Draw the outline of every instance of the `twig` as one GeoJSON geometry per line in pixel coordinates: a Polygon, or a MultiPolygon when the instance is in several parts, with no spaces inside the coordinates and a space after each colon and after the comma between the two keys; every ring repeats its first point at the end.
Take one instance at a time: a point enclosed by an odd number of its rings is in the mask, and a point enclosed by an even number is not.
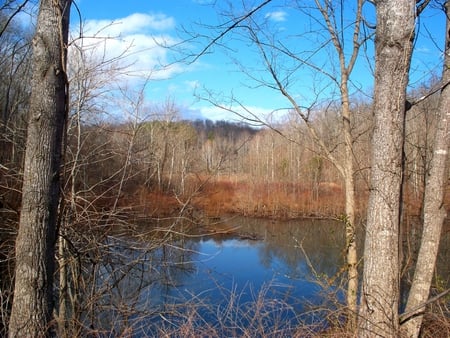
{"type": "Polygon", "coordinates": [[[242,22],[253,15],[253,14],[266,5],[272,1],[273,0],[267,0],[257,6],[249,12],[244,15],[237,20],[209,42],[195,57],[192,61],[193,64],[196,61],[204,54],[219,40],[235,28],[242,22]]]}
{"type": "Polygon", "coordinates": [[[427,301],[417,306],[410,310],[405,312],[399,316],[400,318],[400,324],[403,324],[417,315],[419,315],[423,312],[422,310],[419,314],[417,311],[423,308],[425,308],[425,306],[434,302],[450,293],[450,288],[446,290],[431,298],[427,301]]]}

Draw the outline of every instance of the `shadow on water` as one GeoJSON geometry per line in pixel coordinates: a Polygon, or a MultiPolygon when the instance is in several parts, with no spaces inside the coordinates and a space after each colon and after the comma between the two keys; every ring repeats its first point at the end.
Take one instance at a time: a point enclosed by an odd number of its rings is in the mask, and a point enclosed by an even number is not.
{"type": "Polygon", "coordinates": [[[305,220],[277,221],[237,217],[232,217],[218,223],[180,235],[186,231],[173,231],[159,242],[154,240],[155,235],[145,225],[138,228],[137,232],[143,236],[130,236],[126,232],[116,236],[108,237],[102,263],[86,268],[94,286],[90,293],[96,295],[95,311],[83,320],[100,331],[109,332],[113,336],[122,334],[127,327],[134,337],[159,335],[181,328],[188,323],[191,327],[207,328],[221,335],[242,335],[247,327],[259,332],[282,325],[284,334],[300,324],[316,324],[319,329],[327,325],[327,313],[336,308],[338,302],[343,300],[340,284],[344,276],[340,273],[344,262],[344,233],[340,222],[329,220],[305,220]]]}

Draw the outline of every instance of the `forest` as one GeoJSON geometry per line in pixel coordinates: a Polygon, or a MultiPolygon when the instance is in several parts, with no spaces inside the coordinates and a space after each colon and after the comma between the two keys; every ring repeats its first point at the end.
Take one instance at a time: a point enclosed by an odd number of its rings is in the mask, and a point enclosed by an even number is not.
{"type": "MultiPolygon", "coordinates": [[[[217,216],[228,213],[279,218],[311,217],[337,217],[344,213],[344,200],[343,183],[337,171],[310,139],[301,121],[278,124],[276,130],[252,127],[246,124],[221,121],[182,121],[172,110],[177,108],[172,105],[153,115],[160,117],[166,115],[166,119],[148,120],[144,122],[83,124],[72,118],[67,141],[66,165],[64,173],[65,183],[80,210],[86,208],[101,212],[128,212],[144,217],[176,216],[185,204],[179,202],[189,200],[189,207],[206,216],[217,216]]],[[[406,171],[407,180],[405,204],[410,215],[419,216],[431,148],[430,138],[437,123],[435,112],[436,99],[432,97],[411,112],[407,122],[408,133],[406,153],[407,162],[406,171]]],[[[355,138],[355,158],[358,162],[356,188],[358,217],[363,218],[367,206],[370,129],[372,121],[369,103],[358,109],[358,120],[352,128],[355,138]]],[[[20,187],[18,163],[14,164],[12,156],[19,156],[25,147],[16,132],[16,143],[7,141],[14,135],[4,135],[2,157],[5,168],[15,168],[16,176],[10,171],[4,173],[5,189],[2,202],[17,213],[20,206],[20,187]]],[[[319,112],[314,124],[338,159],[343,156],[339,138],[339,123],[334,112],[319,112]]]]}
{"type": "MultiPolygon", "coordinates": [[[[34,14],[37,18],[35,30],[20,25],[13,19],[27,2],[11,0],[0,6],[0,273],[0,335],[13,337],[54,336],[133,336],[126,324],[133,319],[134,307],[113,310],[125,318],[116,333],[96,331],[93,325],[102,315],[95,292],[113,295],[114,287],[102,289],[95,277],[101,264],[121,259],[114,244],[104,244],[122,231],[146,246],[141,252],[157,252],[183,241],[187,237],[209,231],[207,226],[231,215],[267,220],[330,219],[340,223],[346,237],[343,282],[344,297],[337,321],[323,332],[285,331],[298,336],[379,337],[444,337],[450,332],[449,277],[433,274],[440,236],[450,230],[446,212],[450,205],[448,159],[449,69],[449,19],[446,11],[446,47],[442,74],[431,73],[419,84],[407,90],[409,62],[395,56],[412,54],[413,46],[409,35],[398,37],[382,20],[390,20],[390,13],[403,12],[394,18],[410,16],[409,27],[414,31],[414,19],[428,6],[448,10],[448,1],[376,1],[377,24],[369,38],[360,34],[365,21],[361,13],[364,1],[356,1],[353,22],[344,29],[334,15],[343,8],[333,1],[315,1],[316,15],[336,52],[337,94],[303,108],[297,102],[271,51],[275,50],[292,61],[308,65],[310,57],[296,54],[276,39],[266,39],[268,31],[257,23],[257,12],[272,1],[263,1],[253,8],[244,6],[245,14],[232,16],[233,24],[221,29],[224,36],[240,28],[257,49],[270,79],[259,80],[288,100],[291,106],[281,118],[272,120],[252,113],[246,115],[217,101],[211,93],[205,100],[233,114],[233,120],[187,119],[176,97],[166,97],[162,103],[147,102],[144,93],[149,81],[133,88],[110,85],[126,71],[120,58],[99,58],[76,37],[70,43],[68,15],[72,0],[39,1],[34,14]],[[362,45],[377,39],[373,95],[350,94],[352,68],[362,45]],[[412,223],[420,226],[422,245],[414,253],[398,249],[412,237],[412,223]],[[344,49],[344,41],[349,41],[353,49],[344,49]],[[355,246],[365,240],[364,250],[355,246]],[[382,43],[384,38],[400,41],[382,43]],[[46,71],[50,64],[58,70],[46,71]],[[146,224],[145,236],[139,229],[146,224]]],[[[227,331],[213,331],[193,325],[185,334],[219,336],[227,331]]],[[[218,41],[212,32],[195,57],[200,57],[218,41]]],[[[183,329],[166,328],[161,336],[183,336],[183,329]]],[[[237,335],[259,335],[242,329],[237,335]]],[[[142,263],[141,259],[128,263],[130,268],[142,263]]],[[[128,275],[117,275],[117,284],[128,275]]],[[[163,265],[157,263],[149,268],[157,270],[163,265]]],[[[261,336],[277,336],[276,330],[261,336]]],[[[397,28],[407,26],[400,20],[397,28]]]]}

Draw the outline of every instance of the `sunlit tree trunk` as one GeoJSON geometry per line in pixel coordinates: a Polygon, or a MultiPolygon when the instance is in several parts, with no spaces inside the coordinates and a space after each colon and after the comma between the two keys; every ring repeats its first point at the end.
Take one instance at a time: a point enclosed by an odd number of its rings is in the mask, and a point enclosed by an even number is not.
{"type": "Polygon", "coordinates": [[[9,327],[9,337],[44,337],[49,329],[54,304],[53,299],[53,279],[55,260],[56,223],[60,186],[60,173],[63,133],[65,125],[67,89],[66,72],[66,50],[69,22],[70,0],[41,0],[36,30],[33,42],[33,73],[31,81],[32,95],[31,93],[22,194],[22,205],[18,235],[16,242],[16,263],[14,297],[9,327]]]}
{"type": "Polygon", "coordinates": [[[449,129],[450,107],[450,21],[449,17],[450,11],[450,1],[447,1],[445,6],[446,10],[446,36],[444,66],[442,78],[443,88],[441,92],[438,110],[440,119],[435,136],[434,149],[430,171],[425,183],[424,213],[423,216],[423,231],[419,253],[412,285],[405,310],[406,320],[402,327],[405,337],[415,338],[419,336],[423,318],[423,313],[425,309],[425,303],[428,299],[436,261],[437,257],[442,227],[446,215],[446,211],[443,203],[447,177],[447,156],[450,142],[449,129]]]}
{"type": "Polygon", "coordinates": [[[349,104],[349,97],[347,85],[348,81],[346,73],[341,85],[342,97],[343,98],[342,107],[343,134],[344,138],[345,156],[343,160],[343,174],[345,189],[345,226],[346,248],[346,260],[348,271],[347,299],[348,315],[348,326],[351,331],[356,330],[357,312],[358,276],[357,263],[358,265],[358,257],[356,243],[355,216],[355,188],[354,177],[353,154],[353,139],[351,133],[350,119],[351,115],[349,104]]]}
{"type": "Polygon", "coordinates": [[[398,337],[399,275],[399,257],[398,253],[400,192],[402,171],[402,145],[406,92],[414,34],[416,0],[381,0],[375,2],[377,19],[376,36],[374,111],[374,129],[372,141],[371,175],[364,255],[364,265],[359,322],[359,337],[398,337]]]}

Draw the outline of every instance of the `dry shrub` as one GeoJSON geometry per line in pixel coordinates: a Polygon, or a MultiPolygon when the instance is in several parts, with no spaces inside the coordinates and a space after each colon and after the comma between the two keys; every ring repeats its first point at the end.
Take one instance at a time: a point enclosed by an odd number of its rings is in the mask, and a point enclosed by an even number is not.
{"type": "Polygon", "coordinates": [[[122,206],[128,205],[135,211],[146,216],[158,216],[156,217],[172,216],[178,214],[180,208],[180,204],[177,200],[175,196],[156,190],[157,191],[152,191],[145,187],[139,187],[132,195],[122,200],[120,204],[122,206]]]}
{"type": "MultiPolygon", "coordinates": [[[[151,191],[151,189],[142,186],[121,196],[119,205],[123,208],[129,207],[147,215],[158,216],[172,216],[178,213],[180,206],[180,199],[184,201],[189,200],[195,208],[201,210],[206,217],[216,217],[224,214],[235,213],[249,216],[281,218],[285,219],[303,217],[332,217],[343,214],[345,210],[345,191],[340,184],[333,182],[322,182],[316,185],[302,183],[280,182],[267,182],[243,176],[216,176],[188,175],[185,180],[184,194],[179,193],[175,196],[174,192],[151,191]]],[[[418,215],[420,211],[421,200],[406,190],[404,196],[406,209],[410,215],[418,215]]],[[[368,189],[356,190],[356,215],[364,217],[367,209],[368,189]]],[[[110,199],[105,198],[97,198],[97,205],[110,205],[110,199]]],[[[445,204],[450,206],[450,193],[447,191],[445,204]]]]}
{"type": "Polygon", "coordinates": [[[450,320],[448,312],[447,316],[442,313],[427,312],[424,317],[423,326],[422,325],[421,336],[423,338],[446,338],[450,337],[450,320]]]}
{"type": "Polygon", "coordinates": [[[214,217],[229,213],[235,212],[233,205],[235,196],[236,184],[227,179],[221,179],[219,180],[212,180],[205,182],[199,194],[193,200],[195,205],[202,210],[207,217],[214,217]]]}
{"type": "Polygon", "coordinates": [[[238,206],[237,210],[246,215],[269,217],[288,218],[293,218],[305,216],[327,216],[341,214],[343,211],[344,202],[342,189],[333,183],[319,188],[317,192],[315,192],[301,184],[286,183],[280,182],[274,182],[272,183],[241,184],[237,187],[236,196],[236,203],[233,204],[238,206]]]}
{"type": "Polygon", "coordinates": [[[268,296],[272,286],[269,282],[259,292],[255,292],[249,284],[239,293],[232,287],[230,291],[218,285],[223,301],[218,303],[212,304],[196,296],[179,307],[175,308],[169,313],[163,316],[163,320],[156,323],[158,336],[165,337],[301,337],[296,334],[299,322],[295,311],[291,305],[281,300],[268,296]],[[250,293],[253,299],[246,301],[242,300],[245,293],[250,293]]]}
{"type": "MultiPolygon", "coordinates": [[[[266,182],[244,176],[222,176],[188,175],[185,180],[183,193],[161,191],[142,186],[138,187],[131,191],[127,189],[120,198],[118,205],[122,208],[128,208],[139,213],[156,217],[174,216],[179,213],[182,203],[188,201],[191,206],[201,211],[205,217],[216,217],[226,214],[235,213],[248,216],[282,218],[287,219],[309,216],[320,217],[333,217],[344,213],[345,195],[342,186],[334,182],[323,182],[314,186],[308,183],[276,182],[266,182]]],[[[362,192],[357,195],[357,207],[362,215],[365,211],[367,193],[362,192]]],[[[97,198],[97,204],[103,206],[111,205],[110,198],[105,197],[97,198]]]]}

